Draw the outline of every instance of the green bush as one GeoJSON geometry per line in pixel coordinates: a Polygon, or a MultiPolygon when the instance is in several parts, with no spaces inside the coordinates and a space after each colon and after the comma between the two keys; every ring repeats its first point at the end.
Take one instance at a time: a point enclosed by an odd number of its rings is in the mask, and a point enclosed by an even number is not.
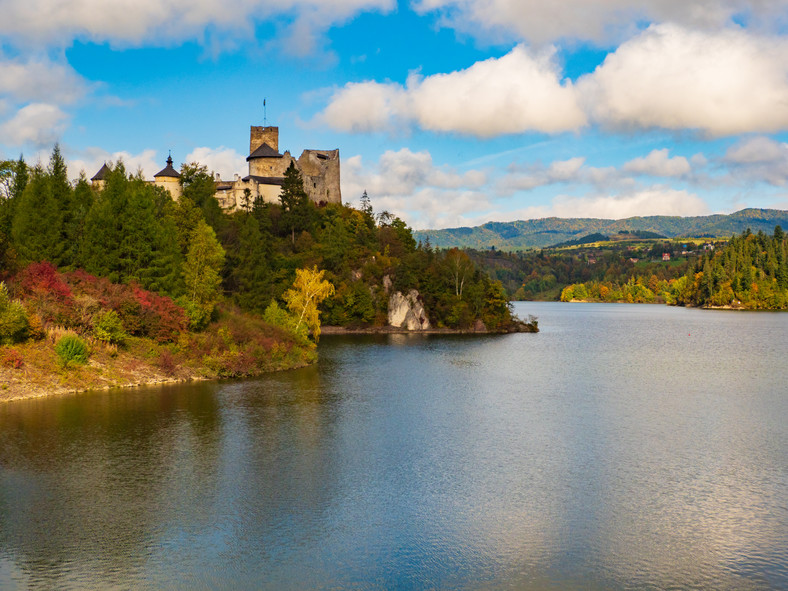
{"type": "Polygon", "coordinates": [[[28,320],[26,311],[20,302],[10,300],[5,284],[0,281],[0,345],[5,344],[10,344],[22,341],[27,338],[28,328],[28,320]]]}
{"type": "Polygon", "coordinates": [[[92,320],[94,335],[98,340],[108,343],[117,344],[122,344],[125,340],[127,336],[123,328],[122,322],[118,314],[113,310],[106,310],[96,314],[92,320]]]}
{"type": "Polygon", "coordinates": [[[274,300],[266,309],[263,315],[264,322],[283,329],[295,337],[297,342],[303,343],[308,341],[308,329],[304,323],[297,327],[297,323],[295,318],[285,310],[280,307],[274,300]]]}
{"type": "Polygon", "coordinates": [[[88,357],[88,349],[86,343],[76,335],[67,335],[60,338],[55,347],[55,351],[58,356],[64,368],[71,364],[83,364],[87,363],[88,357]]]}

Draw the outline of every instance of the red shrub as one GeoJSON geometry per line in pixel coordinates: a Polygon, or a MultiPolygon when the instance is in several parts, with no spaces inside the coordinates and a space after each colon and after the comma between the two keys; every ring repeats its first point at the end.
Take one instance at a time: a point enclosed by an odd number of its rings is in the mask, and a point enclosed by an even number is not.
{"type": "Polygon", "coordinates": [[[30,264],[18,274],[14,282],[17,288],[28,296],[45,297],[59,301],[65,302],[71,299],[72,295],[71,291],[53,264],[46,261],[30,264]]]}
{"type": "Polygon", "coordinates": [[[185,312],[181,307],[174,303],[172,299],[143,289],[137,283],[132,283],[130,287],[137,302],[141,308],[140,314],[145,334],[150,337],[160,342],[166,342],[174,340],[178,334],[186,330],[188,322],[185,312]]]}
{"type": "Polygon", "coordinates": [[[0,365],[14,369],[19,369],[23,367],[24,363],[23,357],[18,350],[11,348],[4,348],[0,352],[0,365]]]}
{"type": "Polygon", "coordinates": [[[74,317],[74,309],[72,293],[55,266],[47,261],[30,264],[17,275],[13,282],[16,295],[24,299],[32,312],[36,313],[46,323],[52,323],[67,326],[72,326],[79,321],[74,317]]]}

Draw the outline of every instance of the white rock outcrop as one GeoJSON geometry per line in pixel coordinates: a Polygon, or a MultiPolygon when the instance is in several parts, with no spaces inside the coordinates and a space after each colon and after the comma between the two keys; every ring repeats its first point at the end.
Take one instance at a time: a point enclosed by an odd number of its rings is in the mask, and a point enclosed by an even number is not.
{"type": "Polygon", "coordinates": [[[419,298],[418,290],[409,290],[408,295],[404,295],[400,292],[395,292],[390,296],[388,310],[388,322],[390,326],[398,328],[404,328],[408,330],[426,330],[431,328],[430,324],[423,306],[419,298]]]}

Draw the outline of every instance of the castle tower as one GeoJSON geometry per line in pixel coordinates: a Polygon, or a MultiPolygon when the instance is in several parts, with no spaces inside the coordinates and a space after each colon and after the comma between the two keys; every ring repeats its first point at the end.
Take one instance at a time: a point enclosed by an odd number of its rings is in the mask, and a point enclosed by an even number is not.
{"type": "Polygon", "coordinates": [[[259,126],[251,126],[250,135],[250,145],[249,154],[253,153],[264,144],[268,144],[275,152],[278,152],[279,146],[278,147],[279,133],[278,127],[274,126],[261,127],[259,126]]]}
{"type": "Polygon", "coordinates": [[[101,168],[91,179],[91,183],[93,187],[97,189],[102,190],[106,184],[106,180],[108,175],[111,171],[105,162],[101,168]]]}
{"type": "Polygon", "coordinates": [[[180,182],[180,175],[173,167],[173,161],[170,154],[167,160],[167,166],[163,169],[154,175],[154,184],[169,191],[174,200],[178,200],[182,195],[182,188],[180,182]]]}
{"type": "Polygon", "coordinates": [[[262,127],[252,126],[250,133],[250,153],[247,159],[249,166],[249,175],[262,178],[282,177],[289,162],[289,157],[285,163],[284,156],[278,152],[278,127],[262,127]]]}

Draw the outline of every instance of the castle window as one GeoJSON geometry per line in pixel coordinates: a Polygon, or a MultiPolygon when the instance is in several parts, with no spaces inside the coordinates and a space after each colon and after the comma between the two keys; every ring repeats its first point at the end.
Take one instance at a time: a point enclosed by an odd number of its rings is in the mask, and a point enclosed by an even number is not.
{"type": "Polygon", "coordinates": [[[316,182],[313,182],[313,188],[316,188],[316,182]]]}

